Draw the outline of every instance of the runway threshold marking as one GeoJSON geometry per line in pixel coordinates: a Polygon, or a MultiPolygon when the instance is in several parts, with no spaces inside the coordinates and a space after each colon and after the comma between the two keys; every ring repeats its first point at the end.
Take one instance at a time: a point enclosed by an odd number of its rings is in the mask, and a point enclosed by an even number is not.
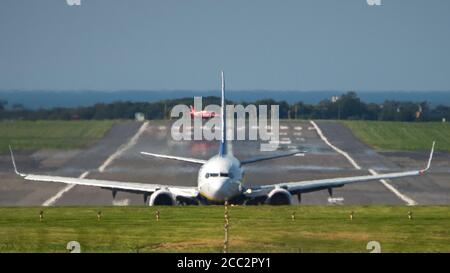
{"type": "MultiPolygon", "coordinates": [[[[325,143],[338,153],[342,155],[347,158],[347,159],[355,169],[359,170],[363,169],[362,168],[348,153],[337,147],[332,144],[323,133],[319,126],[312,120],[310,120],[310,122],[313,126],[320,137],[325,143]]],[[[407,205],[412,206],[419,204],[411,198],[402,193],[384,179],[380,179],[382,180],[379,180],[386,188],[392,192],[400,199],[406,203],[407,205]]],[[[377,175],[378,174],[375,170],[371,169],[367,170],[373,175],[377,175]]]]}
{"type": "MultiPolygon", "coordinates": [[[[148,126],[149,122],[147,121],[143,123],[143,124],[135,134],[127,143],[120,146],[112,155],[107,158],[104,162],[98,169],[99,172],[104,172],[107,167],[124,152],[134,146],[141,135],[144,133],[148,126]]],[[[42,206],[51,206],[55,204],[62,196],[76,186],[75,184],[69,184],[64,188],[43,203],[42,206]]],[[[77,178],[84,178],[90,174],[90,172],[86,171],[77,178]]]]}

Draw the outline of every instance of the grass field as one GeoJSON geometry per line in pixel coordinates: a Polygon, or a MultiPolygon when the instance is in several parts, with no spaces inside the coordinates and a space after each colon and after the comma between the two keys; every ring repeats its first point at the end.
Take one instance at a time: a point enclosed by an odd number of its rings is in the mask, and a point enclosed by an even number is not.
{"type": "MultiPolygon", "coordinates": [[[[381,252],[450,252],[450,210],[448,206],[421,206],[415,207],[393,206],[289,206],[279,207],[260,206],[230,207],[229,252],[369,252],[366,248],[368,242],[373,240],[381,243],[381,252]],[[409,210],[413,211],[413,219],[409,220],[407,216],[409,210]],[[354,210],[354,220],[349,219],[349,212],[354,210]],[[296,212],[296,220],[291,219],[292,212],[296,212]]],[[[0,208],[0,252],[67,252],[66,246],[69,241],[78,241],[83,252],[222,252],[224,231],[223,206],[199,206],[193,207],[70,207],[45,208],[43,221],[39,220],[40,207],[18,208],[0,208]],[[97,210],[102,210],[102,219],[97,221],[97,210]],[[156,210],[160,211],[161,218],[156,222],[155,215],[156,210]]]]}
{"type": "Polygon", "coordinates": [[[19,150],[50,149],[65,149],[82,148],[96,140],[100,139],[111,127],[115,121],[106,121],[4,121],[0,122],[0,153],[4,153],[8,151],[9,143],[14,149],[19,150]]]}
{"type": "Polygon", "coordinates": [[[392,122],[370,121],[343,121],[343,123],[351,129],[355,136],[374,148],[388,150],[399,150],[418,151],[429,150],[434,139],[437,143],[436,149],[442,151],[450,151],[450,123],[434,122],[392,122]]]}

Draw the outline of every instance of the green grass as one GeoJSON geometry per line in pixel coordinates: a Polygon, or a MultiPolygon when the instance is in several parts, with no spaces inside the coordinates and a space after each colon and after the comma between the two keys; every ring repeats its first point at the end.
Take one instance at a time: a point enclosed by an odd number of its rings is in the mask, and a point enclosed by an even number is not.
{"type": "Polygon", "coordinates": [[[101,138],[111,127],[115,121],[106,121],[0,121],[0,154],[8,151],[8,144],[17,150],[55,149],[66,149],[81,148],[101,138]]]}
{"type": "MultiPolygon", "coordinates": [[[[393,206],[284,206],[280,207],[260,206],[230,207],[229,252],[367,252],[366,247],[368,242],[374,240],[380,243],[382,252],[450,252],[450,208],[446,206],[419,206],[415,207],[393,206]],[[355,211],[353,222],[349,218],[349,211],[355,211]],[[409,220],[407,216],[409,210],[413,211],[413,219],[409,220]],[[296,212],[296,220],[291,220],[291,213],[296,212]]],[[[192,207],[66,207],[46,208],[43,221],[39,220],[40,207],[0,208],[0,252],[65,252],[67,243],[74,240],[80,243],[82,252],[134,252],[138,250],[142,252],[221,252],[223,246],[224,222],[222,206],[196,206],[192,207]],[[102,211],[103,218],[98,222],[96,215],[98,210],[102,211]],[[161,219],[156,221],[154,212],[160,210],[161,219]]]]}
{"type": "Polygon", "coordinates": [[[436,149],[442,151],[450,151],[450,123],[434,122],[393,122],[371,121],[341,121],[351,129],[355,136],[367,144],[377,149],[392,150],[421,151],[429,150],[433,141],[437,141],[436,149]]]}

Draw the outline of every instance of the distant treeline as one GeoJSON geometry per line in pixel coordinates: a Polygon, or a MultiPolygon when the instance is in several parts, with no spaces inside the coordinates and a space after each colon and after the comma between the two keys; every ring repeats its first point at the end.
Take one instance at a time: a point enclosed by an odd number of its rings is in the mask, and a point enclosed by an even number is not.
{"type": "MultiPolygon", "coordinates": [[[[432,107],[425,101],[420,103],[388,100],[381,104],[362,102],[355,92],[349,92],[340,96],[324,100],[316,104],[307,104],[302,102],[278,101],[271,99],[258,100],[252,103],[227,101],[228,104],[241,104],[245,106],[249,104],[262,105],[279,105],[279,116],[283,119],[328,119],[361,120],[408,121],[440,121],[444,118],[450,121],[450,107],[442,105],[432,107]]],[[[164,119],[169,118],[172,107],[179,104],[193,105],[193,98],[184,98],[180,99],[163,100],[156,102],[126,102],[121,101],[107,104],[101,103],[92,106],[72,108],[61,108],[30,110],[19,104],[7,106],[8,102],[0,99],[0,119],[12,120],[16,119],[29,120],[73,120],[80,119],[84,120],[121,119],[134,119],[137,112],[143,113],[147,119],[164,119]]],[[[203,107],[209,104],[220,104],[220,98],[210,96],[203,98],[203,107]]]]}

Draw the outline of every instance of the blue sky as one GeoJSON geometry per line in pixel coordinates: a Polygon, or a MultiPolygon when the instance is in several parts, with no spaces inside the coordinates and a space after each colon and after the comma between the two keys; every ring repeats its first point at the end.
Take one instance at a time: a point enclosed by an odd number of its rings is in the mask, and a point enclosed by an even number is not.
{"type": "Polygon", "coordinates": [[[2,0],[0,6],[0,90],[22,89],[29,90],[121,90],[125,89],[154,90],[215,90],[219,88],[219,69],[225,69],[228,88],[236,90],[394,90],[450,90],[450,0],[382,0],[382,7],[367,6],[366,0],[228,0],[157,0],[81,0],[82,6],[68,6],[65,0],[2,0]]]}

